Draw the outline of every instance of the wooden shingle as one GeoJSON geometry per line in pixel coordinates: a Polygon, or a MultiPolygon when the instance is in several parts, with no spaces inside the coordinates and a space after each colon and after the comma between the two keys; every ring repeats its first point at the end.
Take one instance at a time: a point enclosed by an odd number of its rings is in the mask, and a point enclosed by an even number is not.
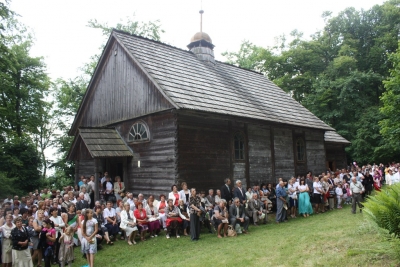
{"type": "Polygon", "coordinates": [[[231,65],[216,61],[215,66],[210,66],[199,60],[192,52],[179,49],[159,42],[117,31],[113,31],[113,35],[146,70],[151,77],[157,82],[164,94],[168,96],[179,108],[225,114],[298,126],[328,130],[334,130],[296,101],[262,74],[247,70],[231,65]]]}
{"type": "Polygon", "coordinates": [[[352,142],[350,142],[340,135],[334,131],[326,131],[324,135],[324,138],[325,142],[338,143],[346,144],[350,144],[352,142]]]}
{"type": "MultiPolygon", "coordinates": [[[[89,152],[92,157],[93,158],[118,157],[134,157],[132,152],[122,139],[118,132],[113,128],[79,128],[79,135],[75,139],[72,147],[74,147],[76,142],[77,142],[81,139],[85,145],[89,152]]],[[[68,158],[69,157],[71,159],[69,154],[68,158]]]]}

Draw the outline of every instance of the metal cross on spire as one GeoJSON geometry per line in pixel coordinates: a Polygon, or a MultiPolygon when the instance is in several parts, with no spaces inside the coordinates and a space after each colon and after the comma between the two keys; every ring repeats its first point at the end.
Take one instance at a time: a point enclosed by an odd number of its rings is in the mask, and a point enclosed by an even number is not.
{"type": "Polygon", "coordinates": [[[202,10],[199,11],[200,15],[200,32],[202,32],[202,14],[205,12],[202,10]]]}

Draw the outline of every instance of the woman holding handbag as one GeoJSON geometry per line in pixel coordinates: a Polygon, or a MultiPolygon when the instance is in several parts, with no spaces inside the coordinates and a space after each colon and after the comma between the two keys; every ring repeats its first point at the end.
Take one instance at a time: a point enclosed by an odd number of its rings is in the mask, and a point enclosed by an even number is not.
{"type": "Polygon", "coordinates": [[[221,230],[223,230],[224,236],[225,237],[227,237],[228,231],[229,222],[228,217],[229,219],[229,214],[226,208],[226,200],[222,198],[218,206],[217,204],[214,209],[214,222],[217,227],[217,230],[218,238],[222,238],[221,234],[221,230]]]}
{"type": "Polygon", "coordinates": [[[124,209],[121,213],[121,219],[120,228],[124,230],[126,234],[128,242],[129,245],[136,244],[135,239],[138,230],[135,215],[134,217],[133,211],[130,210],[130,204],[126,202],[125,204],[124,202],[124,209]]]}
{"type": "Polygon", "coordinates": [[[149,198],[148,200],[148,204],[146,207],[146,212],[148,220],[149,229],[150,235],[152,238],[157,236],[159,234],[160,230],[160,224],[158,210],[155,206],[154,208],[154,200],[149,198]]]}
{"type": "Polygon", "coordinates": [[[174,230],[175,230],[177,239],[178,238],[180,238],[179,233],[180,223],[181,225],[182,220],[179,215],[179,210],[174,204],[174,203],[173,199],[168,199],[167,203],[167,207],[165,209],[166,222],[167,230],[166,238],[169,239],[173,229],[174,230]]]}

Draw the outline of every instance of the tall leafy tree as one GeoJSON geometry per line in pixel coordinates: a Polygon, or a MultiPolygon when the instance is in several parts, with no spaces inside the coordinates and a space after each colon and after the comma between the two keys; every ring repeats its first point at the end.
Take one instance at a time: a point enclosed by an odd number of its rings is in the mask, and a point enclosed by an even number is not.
{"type": "Polygon", "coordinates": [[[32,39],[26,28],[15,19],[16,14],[8,8],[8,2],[0,3],[0,119],[1,136],[0,141],[0,166],[2,183],[6,188],[12,187],[11,192],[24,192],[38,186],[40,181],[40,172],[44,158],[40,156],[45,154],[39,149],[45,146],[38,146],[39,142],[35,142],[35,136],[39,135],[43,123],[42,119],[46,114],[48,105],[46,98],[50,83],[42,58],[31,57],[29,51],[32,45],[32,39]]]}
{"type": "Polygon", "coordinates": [[[390,71],[390,77],[384,81],[384,85],[386,90],[381,96],[382,106],[380,109],[381,114],[385,117],[380,122],[381,129],[380,133],[381,133],[384,140],[384,143],[379,151],[383,154],[394,159],[400,160],[400,50],[397,50],[395,53],[391,54],[389,58],[393,65],[390,71]]]}
{"type": "MultiPolygon", "coordinates": [[[[39,155],[35,146],[31,139],[27,136],[20,137],[17,136],[8,138],[7,142],[0,143],[0,168],[4,176],[0,178],[5,179],[6,181],[5,185],[12,188],[11,192],[19,193],[31,191],[38,188],[40,184],[40,176],[39,169],[41,164],[39,155]]],[[[5,194],[10,192],[0,192],[5,194]]]]}
{"type": "Polygon", "coordinates": [[[380,97],[385,90],[383,80],[389,75],[390,63],[387,56],[398,48],[398,38],[400,31],[400,0],[390,0],[381,5],[376,5],[368,10],[357,10],[349,7],[334,17],[329,11],[323,14],[326,24],[323,30],[312,35],[310,40],[305,40],[299,31],[292,31],[289,44],[285,37],[280,38],[276,46],[267,48],[258,47],[244,42],[238,53],[224,53],[230,62],[245,68],[251,68],[262,72],[294,98],[335,129],[352,143],[347,149],[350,158],[360,162],[383,159],[380,153],[374,153],[382,144],[378,122],[382,117],[377,111],[380,105],[380,97]]]}

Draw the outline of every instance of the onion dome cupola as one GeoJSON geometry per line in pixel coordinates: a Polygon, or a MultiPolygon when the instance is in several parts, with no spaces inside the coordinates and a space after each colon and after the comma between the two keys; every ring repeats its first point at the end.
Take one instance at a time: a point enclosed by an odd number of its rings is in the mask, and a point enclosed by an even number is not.
{"type": "Polygon", "coordinates": [[[205,12],[202,10],[200,10],[200,32],[198,32],[191,38],[191,42],[190,43],[187,47],[188,47],[190,51],[196,55],[198,59],[206,63],[207,64],[214,66],[215,65],[214,52],[213,50],[214,46],[210,37],[208,34],[202,31],[202,14],[205,12]]]}

